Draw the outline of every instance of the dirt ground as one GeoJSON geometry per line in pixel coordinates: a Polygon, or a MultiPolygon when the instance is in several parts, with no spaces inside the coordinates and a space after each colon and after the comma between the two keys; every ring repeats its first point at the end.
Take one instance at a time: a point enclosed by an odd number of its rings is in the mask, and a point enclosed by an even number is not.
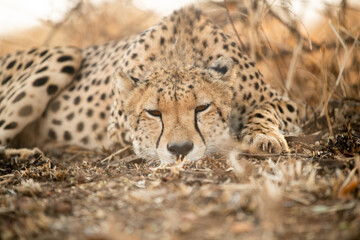
{"type": "MultiPolygon", "coordinates": [[[[290,74],[295,54],[288,54],[287,49],[297,49],[299,41],[294,40],[302,32],[278,22],[290,33],[282,35],[286,40],[281,48],[273,43],[276,39],[269,36],[267,40],[258,39],[259,43],[255,47],[242,36],[247,51],[258,63],[268,80],[281,87],[286,86],[286,92],[300,101],[305,101],[312,110],[303,126],[304,133],[300,136],[286,136],[292,152],[284,154],[251,155],[234,150],[223,156],[218,155],[208,156],[197,162],[181,162],[168,166],[163,166],[156,162],[147,162],[136,157],[130,147],[113,151],[105,149],[99,153],[73,147],[69,147],[42,152],[35,149],[25,158],[18,155],[4,156],[4,149],[0,149],[0,239],[86,239],[90,240],[133,239],[354,239],[360,239],[360,100],[359,55],[359,29],[343,20],[341,27],[352,26],[339,33],[352,52],[347,65],[341,68],[344,53],[338,38],[326,38],[327,42],[317,44],[313,42],[314,51],[309,51],[304,39],[303,52],[299,54],[292,84],[286,84],[285,78],[290,74]],[[262,50],[261,44],[268,41],[272,42],[272,46],[262,50]],[[322,61],[327,58],[327,65],[323,68],[322,61]],[[337,84],[337,76],[341,76],[341,83],[337,84]],[[328,96],[332,96],[330,102],[326,101],[328,96]],[[305,92],[304,88],[314,90],[305,92]],[[268,69],[277,69],[271,73],[268,69]],[[319,114],[326,108],[325,114],[319,114]]],[[[73,22],[90,24],[91,20],[115,21],[107,11],[98,11],[91,15],[84,13],[91,10],[78,7],[69,11],[68,19],[44,34],[44,42],[38,44],[55,44],[66,41],[67,31],[74,31],[73,22]],[[89,21],[83,16],[92,16],[89,21]]],[[[101,29],[102,33],[77,35],[78,45],[92,44],[118,37],[111,28],[104,37],[105,29],[101,29]],[[83,37],[100,35],[102,38],[90,39],[83,37]]],[[[125,25],[143,18],[141,29],[151,25],[156,17],[151,14],[142,14],[132,9],[132,18],[127,18],[125,25]]],[[[238,12],[244,11],[235,4],[229,5],[236,25],[240,29],[242,18],[236,18],[238,12]]],[[[232,31],[231,26],[224,24],[228,19],[222,10],[221,14],[211,13],[218,23],[232,31]]],[[[130,30],[119,25],[121,34],[128,35],[130,30]]],[[[0,44],[2,53],[13,49],[0,44]]],[[[254,8],[246,14],[255,16],[254,8]]],[[[92,27],[91,31],[97,31],[98,27],[92,27]]],[[[37,34],[39,30],[31,32],[37,34]]]]}

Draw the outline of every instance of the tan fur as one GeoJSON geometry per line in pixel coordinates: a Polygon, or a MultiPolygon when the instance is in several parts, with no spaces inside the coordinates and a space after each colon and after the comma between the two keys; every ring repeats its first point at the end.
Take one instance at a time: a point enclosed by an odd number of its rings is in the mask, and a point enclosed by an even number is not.
{"type": "Polygon", "coordinates": [[[264,152],[278,153],[289,149],[283,135],[286,132],[298,132],[298,110],[296,104],[279,94],[263,81],[263,76],[252,61],[241,50],[237,43],[220,29],[198,10],[192,7],[177,11],[149,29],[139,34],[125,39],[83,49],[67,48],[44,48],[12,54],[0,59],[0,131],[0,145],[16,144],[16,136],[22,140],[20,145],[51,146],[55,144],[76,145],[91,149],[99,149],[116,145],[124,146],[132,143],[136,153],[142,158],[169,163],[181,156],[195,161],[208,153],[222,151],[236,145],[247,146],[245,150],[253,153],[264,152]],[[14,105],[10,105],[21,91],[26,92],[26,98],[22,98],[14,105]],[[31,58],[35,60],[30,69],[24,67],[31,58]],[[47,82],[34,83],[45,76],[47,82]],[[21,106],[31,105],[24,110],[21,106]],[[21,77],[25,73],[27,78],[21,77]],[[38,110],[32,112],[30,108],[38,110]]]}

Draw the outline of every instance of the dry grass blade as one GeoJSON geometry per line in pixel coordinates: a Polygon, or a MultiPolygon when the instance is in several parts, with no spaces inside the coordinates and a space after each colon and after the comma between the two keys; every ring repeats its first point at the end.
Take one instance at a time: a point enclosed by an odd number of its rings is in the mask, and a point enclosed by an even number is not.
{"type": "Polygon", "coordinates": [[[123,148],[114,153],[113,153],[109,156],[101,160],[100,162],[103,163],[107,161],[110,162],[112,159],[114,157],[118,155],[119,155],[127,150],[131,149],[133,147],[129,146],[127,146],[123,148]]]}
{"type": "Polygon", "coordinates": [[[287,77],[285,84],[285,86],[288,92],[289,92],[293,81],[294,73],[295,75],[297,61],[302,50],[303,44],[303,37],[302,39],[301,37],[299,42],[294,48],[292,59],[291,59],[288,72],[287,77]]]}
{"type": "Polygon", "coordinates": [[[233,21],[228,8],[227,5],[227,0],[224,0],[224,6],[226,10],[227,16],[230,23],[234,32],[241,47],[242,48],[240,49],[248,54],[246,51],[246,50],[245,46],[240,37],[236,29],[233,21]]]}

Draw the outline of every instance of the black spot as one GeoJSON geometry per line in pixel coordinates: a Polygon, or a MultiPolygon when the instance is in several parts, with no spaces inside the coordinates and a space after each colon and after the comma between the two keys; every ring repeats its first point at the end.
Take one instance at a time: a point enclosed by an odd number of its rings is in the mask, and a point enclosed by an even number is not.
{"type": "Polygon", "coordinates": [[[8,64],[6,68],[9,69],[10,69],[16,64],[16,60],[14,60],[12,61],[8,64]]]}
{"type": "Polygon", "coordinates": [[[163,91],[163,88],[160,88],[156,91],[159,93],[163,91]]]}
{"type": "Polygon", "coordinates": [[[232,58],[232,59],[235,64],[239,64],[239,62],[237,58],[233,57],[232,58]]]}
{"type": "Polygon", "coordinates": [[[57,92],[58,88],[56,85],[50,85],[47,87],[47,91],[48,95],[51,95],[57,92]]]}
{"type": "Polygon", "coordinates": [[[52,122],[54,125],[61,125],[62,123],[62,121],[55,119],[53,119],[52,122]]]}
{"type": "Polygon", "coordinates": [[[261,95],[260,100],[260,102],[264,101],[264,97],[265,96],[261,95]]]}
{"type": "Polygon", "coordinates": [[[60,102],[58,101],[53,102],[50,107],[50,108],[53,112],[57,112],[60,108],[60,102]]]}
{"type": "Polygon", "coordinates": [[[259,88],[259,84],[256,82],[254,85],[255,89],[258,90],[259,88]]]}
{"type": "Polygon", "coordinates": [[[23,106],[20,110],[18,114],[20,115],[18,116],[25,117],[31,115],[33,113],[33,109],[31,105],[25,105],[27,106],[23,106]]]}
{"type": "Polygon", "coordinates": [[[203,40],[202,44],[205,49],[208,45],[207,41],[205,40],[203,40]]]}
{"type": "Polygon", "coordinates": [[[133,53],[131,57],[131,59],[135,59],[137,57],[137,53],[133,53]]]}
{"type": "Polygon", "coordinates": [[[48,53],[48,50],[46,50],[42,51],[39,55],[41,57],[45,56],[44,55],[48,53]]]}
{"type": "Polygon", "coordinates": [[[0,122],[0,127],[5,123],[4,119],[3,121],[2,119],[0,122]]]}
{"type": "Polygon", "coordinates": [[[3,85],[5,85],[12,77],[12,75],[11,75],[7,76],[7,77],[3,79],[2,84],[3,85]]]}
{"type": "Polygon", "coordinates": [[[33,63],[33,61],[32,60],[28,62],[25,66],[24,70],[30,67],[33,63]]]}
{"type": "Polygon", "coordinates": [[[68,90],[70,92],[74,91],[75,87],[75,85],[71,86],[68,90]]]}
{"type": "Polygon", "coordinates": [[[247,79],[247,76],[246,75],[242,75],[242,80],[244,83],[247,79]]]}
{"type": "Polygon", "coordinates": [[[79,122],[77,125],[77,131],[80,132],[84,129],[84,123],[83,122],[79,122]]]}
{"type": "Polygon", "coordinates": [[[72,134],[71,136],[70,132],[66,131],[64,133],[64,140],[69,141],[72,139],[72,134]]]}
{"type": "Polygon", "coordinates": [[[46,77],[42,77],[37,79],[33,82],[33,86],[38,87],[42,86],[46,84],[49,78],[50,77],[44,76],[46,77]]]}
{"type": "Polygon", "coordinates": [[[93,110],[92,109],[88,109],[87,113],[85,114],[89,117],[91,117],[93,114],[93,110]]]}
{"type": "Polygon", "coordinates": [[[61,70],[61,72],[69,74],[74,74],[75,72],[75,71],[74,67],[70,66],[64,66],[61,70]]]}
{"type": "Polygon", "coordinates": [[[281,113],[285,113],[284,112],[280,105],[278,105],[278,108],[281,113]]]}
{"type": "Polygon", "coordinates": [[[228,44],[224,44],[223,47],[224,50],[228,50],[228,44]]]}
{"type": "Polygon", "coordinates": [[[106,84],[108,84],[110,80],[110,79],[109,75],[107,78],[106,76],[105,83],[106,84]]]}
{"type": "Polygon", "coordinates": [[[105,119],[106,118],[106,114],[104,112],[100,112],[100,117],[101,119],[105,119]]]}
{"type": "Polygon", "coordinates": [[[12,122],[8,124],[3,128],[6,130],[10,130],[15,128],[19,125],[15,122],[12,122]]]}
{"type": "Polygon", "coordinates": [[[81,141],[83,144],[87,144],[89,140],[88,141],[88,137],[85,137],[81,139],[81,141]]]}
{"type": "Polygon", "coordinates": [[[40,73],[47,70],[49,68],[46,66],[40,69],[35,72],[36,74],[39,73],[40,73]]]}
{"type": "Polygon", "coordinates": [[[100,96],[101,100],[105,100],[106,98],[106,93],[101,94],[101,98],[100,96]]]}
{"type": "Polygon", "coordinates": [[[81,98],[78,96],[74,99],[74,104],[77,105],[80,103],[81,98]]]}
{"type": "Polygon", "coordinates": [[[96,123],[92,125],[92,130],[95,131],[98,127],[98,123],[97,125],[96,123]]]}
{"type": "Polygon", "coordinates": [[[256,113],[254,116],[258,118],[264,118],[264,116],[260,113],[256,113]]]}
{"type": "Polygon", "coordinates": [[[60,57],[56,60],[59,62],[62,62],[69,61],[73,60],[73,57],[68,55],[65,55],[60,57]]]}
{"type": "Polygon", "coordinates": [[[48,136],[52,139],[56,140],[57,138],[56,132],[52,129],[51,128],[48,132],[48,136]]]}
{"type": "Polygon", "coordinates": [[[245,68],[249,68],[249,65],[246,63],[244,64],[245,68]]]}
{"type": "Polygon", "coordinates": [[[15,103],[19,101],[25,97],[26,95],[27,94],[23,91],[24,92],[19,93],[15,98],[12,103],[15,103]]]}
{"type": "Polygon", "coordinates": [[[52,55],[53,54],[50,54],[42,60],[41,63],[43,63],[49,59],[52,55]]]}
{"type": "Polygon", "coordinates": [[[137,83],[139,80],[139,79],[132,76],[129,77],[135,82],[133,83],[137,83]]]}
{"type": "Polygon", "coordinates": [[[290,112],[294,112],[295,110],[293,106],[289,104],[287,104],[287,108],[290,112]]]}
{"type": "Polygon", "coordinates": [[[91,102],[93,99],[92,95],[91,97],[90,95],[87,99],[88,102],[91,102]]]}
{"type": "Polygon", "coordinates": [[[27,53],[30,54],[34,53],[37,49],[38,48],[34,48],[32,49],[27,53]]]}
{"type": "Polygon", "coordinates": [[[166,38],[162,37],[160,39],[160,45],[163,45],[165,41],[165,39],[166,38]]]}
{"type": "Polygon", "coordinates": [[[66,119],[70,121],[71,120],[74,118],[74,113],[71,113],[67,115],[66,118],[66,119]]]}
{"type": "Polygon", "coordinates": [[[190,89],[193,89],[194,87],[194,86],[190,84],[191,85],[188,85],[189,90],[190,89]]]}

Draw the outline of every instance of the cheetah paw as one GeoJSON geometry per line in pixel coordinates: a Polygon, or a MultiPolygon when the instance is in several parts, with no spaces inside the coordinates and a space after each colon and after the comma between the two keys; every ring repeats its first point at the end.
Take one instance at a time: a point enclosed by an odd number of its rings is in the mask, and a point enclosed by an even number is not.
{"type": "Polygon", "coordinates": [[[247,149],[248,152],[256,154],[259,153],[275,153],[277,154],[283,152],[287,152],[289,151],[287,142],[286,141],[283,135],[279,134],[275,132],[265,133],[259,133],[255,134],[247,135],[243,138],[243,143],[244,143],[248,146],[247,149]]]}

